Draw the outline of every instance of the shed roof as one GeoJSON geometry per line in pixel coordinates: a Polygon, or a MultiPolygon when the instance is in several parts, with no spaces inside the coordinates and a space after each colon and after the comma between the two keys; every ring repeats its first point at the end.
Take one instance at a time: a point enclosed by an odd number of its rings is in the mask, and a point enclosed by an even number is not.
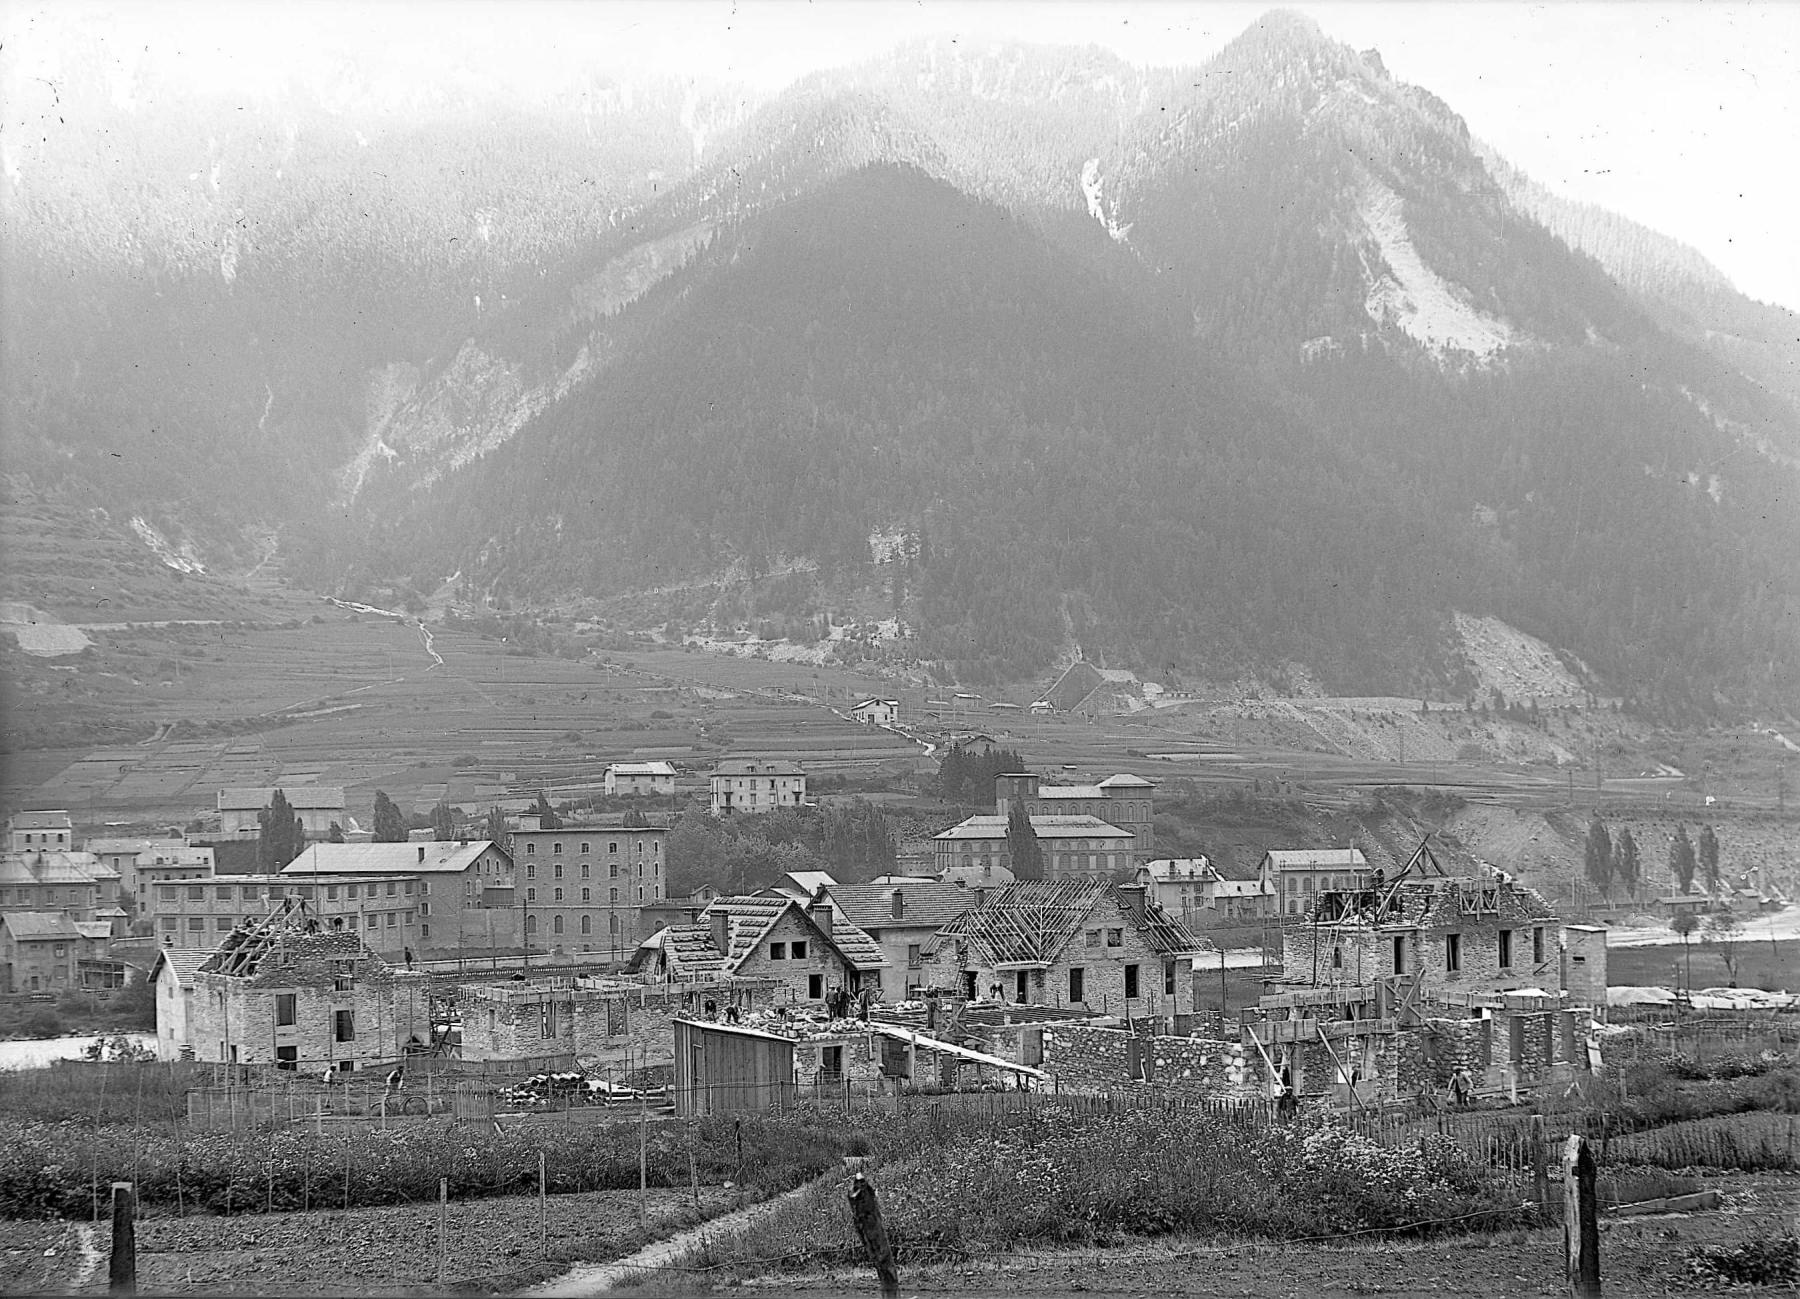
{"type": "Polygon", "coordinates": [[[425,874],[461,873],[490,848],[503,852],[491,840],[461,842],[447,841],[392,843],[322,843],[309,845],[297,859],[282,870],[282,875],[425,874]]]}
{"type": "Polygon", "coordinates": [[[792,762],[764,758],[727,760],[718,763],[713,773],[715,777],[765,776],[799,776],[804,774],[800,766],[792,762]]]}
{"type": "Polygon", "coordinates": [[[676,773],[672,763],[665,761],[613,763],[608,770],[615,776],[664,776],[673,777],[676,773]]]}

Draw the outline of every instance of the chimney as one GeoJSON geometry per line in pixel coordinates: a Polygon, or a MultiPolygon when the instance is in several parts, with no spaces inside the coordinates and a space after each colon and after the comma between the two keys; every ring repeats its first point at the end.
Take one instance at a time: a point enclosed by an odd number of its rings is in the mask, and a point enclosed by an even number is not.
{"type": "Polygon", "coordinates": [[[892,898],[892,919],[899,920],[904,918],[904,901],[903,892],[897,888],[894,892],[892,898]]]}
{"type": "Polygon", "coordinates": [[[827,938],[833,936],[833,910],[831,904],[821,891],[806,908],[808,916],[827,938]]]}
{"type": "Polygon", "coordinates": [[[730,950],[729,913],[721,908],[712,908],[705,915],[710,922],[712,944],[721,954],[728,955],[730,950]]]}
{"type": "Polygon", "coordinates": [[[1119,884],[1114,888],[1125,909],[1132,918],[1141,924],[1145,918],[1147,888],[1143,884],[1119,884]]]}
{"type": "Polygon", "coordinates": [[[417,847],[417,860],[419,864],[424,864],[426,856],[426,847],[422,844],[417,847]]]}

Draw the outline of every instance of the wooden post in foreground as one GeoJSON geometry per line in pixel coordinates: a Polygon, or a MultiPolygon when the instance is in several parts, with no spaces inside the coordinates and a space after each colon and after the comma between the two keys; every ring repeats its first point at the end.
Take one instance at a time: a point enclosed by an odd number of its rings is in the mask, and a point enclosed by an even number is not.
{"type": "Polygon", "coordinates": [[[640,1090],[640,1192],[638,1204],[640,1223],[645,1221],[647,1213],[647,1100],[640,1090]]]}
{"type": "Polygon", "coordinates": [[[897,1299],[899,1291],[899,1277],[891,1245],[886,1235],[875,1191],[862,1172],[856,1172],[848,1189],[848,1200],[854,1225],[869,1254],[880,1284],[883,1299],[897,1299]]]}
{"type": "Polygon", "coordinates": [[[445,1274],[447,1245],[447,1216],[448,1182],[447,1178],[440,1178],[440,1195],[437,1240],[437,1259],[436,1280],[441,1285],[445,1274]]]}
{"type": "Polygon", "coordinates": [[[135,1204],[134,1185],[129,1182],[113,1182],[112,1187],[112,1223],[111,1250],[108,1272],[108,1292],[112,1295],[128,1296],[136,1294],[135,1237],[135,1204]]]}
{"type": "Polygon", "coordinates": [[[539,1250],[540,1258],[545,1257],[547,1252],[547,1159],[546,1152],[540,1148],[539,1167],[539,1250]]]}
{"type": "Polygon", "coordinates": [[[1565,1241],[1570,1292],[1574,1299],[1598,1299],[1602,1292],[1599,1261],[1596,1181],[1597,1165],[1584,1137],[1572,1134],[1567,1141],[1564,1155],[1565,1241]]]}
{"type": "Polygon", "coordinates": [[[1541,1214],[1550,1214],[1545,1124],[1542,1114],[1534,1114],[1531,1121],[1532,1164],[1533,1174],[1534,1196],[1541,1214]]]}

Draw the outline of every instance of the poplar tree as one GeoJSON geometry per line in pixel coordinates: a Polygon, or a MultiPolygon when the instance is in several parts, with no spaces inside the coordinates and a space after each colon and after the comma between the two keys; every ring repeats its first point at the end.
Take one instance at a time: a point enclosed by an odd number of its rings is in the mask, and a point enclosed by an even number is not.
{"type": "Polygon", "coordinates": [[[384,791],[376,790],[373,813],[373,841],[381,843],[406,842],[409,837],[407,821],[397,806],[384,791]]]}
{"type": "Polygon", "coordinates": [[[1710,824],[1703,824],[1698,839],[1698,860],[1700,874],[1709,893],[1717,891],[1720,883],[1719,854],[1719,844],[1715,833],[1710,824]]]}
{"type": "Polygon", "coordinates": [[[1693,845],[1683,825],[1679,825],[1670,845],[1669,854],[1669,865],[1681,893],[1686,894],[1691,892],[1696,868],[1696,859],[1693,845]]]}
{"type": "Polygon", "coordinates": [[[257,856],[259,872],[276,873],[297,858],[304,849],[306,838],[303,823],[286,799],[283,790],[276,788],[269,803],[258,815],[259,829],[257,856]]]}
{"type": "Polygon", "coordinates": [[[1586,876],[1591,883],[1604,894],[1609,894],[1614,872],[1613,847],[1609,832],[1597,813],[1591,820],[1587,833],[1584,863],[1586,876]]]}
{"type": "Polygon", "coordinates": [[[1044,864],[1042,848],[1022,803],[1015,801],[1011,804],[1008,819],[1007,838],[1011,869],[1016,880],[1040,880],[1044,878],[1044,864]]]}

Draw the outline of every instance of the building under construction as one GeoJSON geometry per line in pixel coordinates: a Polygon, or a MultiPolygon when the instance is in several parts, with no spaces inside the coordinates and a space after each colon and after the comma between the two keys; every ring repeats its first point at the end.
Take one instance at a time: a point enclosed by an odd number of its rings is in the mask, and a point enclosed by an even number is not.
{"type": "Polygon", "coordinates": [[[425,1048],[430,1040],[430,980],[424,975],[394,968],[368,948],[356,932],[325,930],[303,901],[293,897],[265,916],[246,918],[194,972],[191,996],[186,1008],[187,1036],[196,1060],[243,1064],[267,1064],[314,1073],[355,1069],[398,1060],[409,1051],[425,1048]]]}

